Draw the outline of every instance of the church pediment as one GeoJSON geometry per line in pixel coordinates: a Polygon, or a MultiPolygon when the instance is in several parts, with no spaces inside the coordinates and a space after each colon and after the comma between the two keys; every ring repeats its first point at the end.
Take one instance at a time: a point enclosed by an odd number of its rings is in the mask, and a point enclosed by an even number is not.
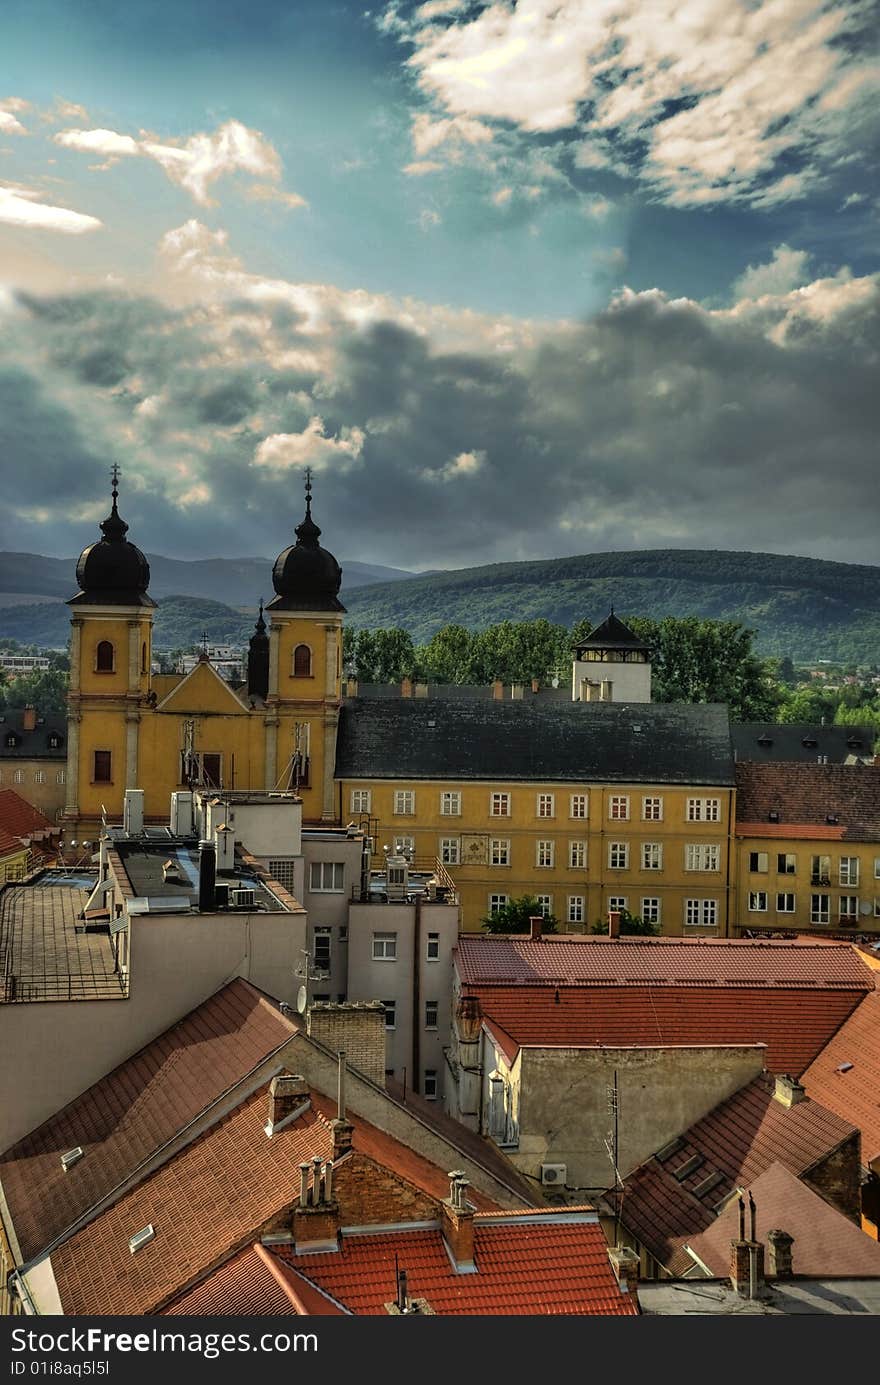
{"type": "Polygon", "coordinates": [[[249,714],[250,708],[222,678],[208,661],[201,661],[157,704],[157,712],[196,714],[214,713],[225,715],[249,714]]]}

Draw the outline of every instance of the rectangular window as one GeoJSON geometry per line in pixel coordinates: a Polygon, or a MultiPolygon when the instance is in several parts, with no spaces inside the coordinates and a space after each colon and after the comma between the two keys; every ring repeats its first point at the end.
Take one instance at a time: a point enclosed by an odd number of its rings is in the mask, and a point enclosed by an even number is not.
{"type": "Polygon", "coordinates": [[[437,1070],[426,1069],[424,1077],[423,1096],[428,1100],[436,1100],[438,1096],[438,1077],[437,1070]]]}
{"type": "Polygon", "coordinates": [[[332,930],[328,927],[315,927],[314,934],[313,958],[316,969],[327,971],[331,970],[331,940],[332,930]]]}
{"type": "Polygon", "coordinates": [[[344,864],[340,862],[312,862],[310,868],[310,892],[326,892],[341,893],[344,889],[344,864]]]}
{"type": "Polygon", "coordinates": [[[609,820],[629,820],[629,796],[625,795],[612,795],[609,800],[609,820]]]}
{"type": "Polygon", "coordinates": [[[587,845],[585,841],[581,840],[573,840],[569,842],[569,868],[586,869],[587,857],[587,845]]]}
{"type": "Polygon", "coordinates": [[[622,896],[609,896],[608,901],[608,911],[621,913],[628,910],[628,897],[622,896]]]}
{"type": "Polygon", "coordinates": [[[718,901],[713,899],[685,899],[685,914],[684,921],[686,926],[716,926],[718,917],[718,901]]]}
{"type": "Polygon", "coordinates": [[[687,798],[687,821],[700,821],[715,822],[720,821],[720,800],[716,798],[687,798]]]}
{"type": "Polygon", "coordinates": [[[407,835],[395,835],[393,839],[393,849],[395,855],[403,855],[410,858],[414,855],[415,845],[415,841],[414,837],[407,835]]]}
{"type": "Polygon", "coordinates": [[[372,933],[372,960],[392,961],[397,959],[397,932],[372,933]]]}
{"type": "Polygon", "coordinates": [[[797,859],[796,855],[788,853],[777,853],[777,874],[796,874],[797,864],[797,859]]]}
{"type": "Polygon", "coordinates": [[[643,819],[647,821],[661,821],[663,817],[663,801],[662,797],[643,797],[642,814],[643,819]]]}
{"type": "Polygon", "coordinates": [[[829,921],[830,895],[823,893],[813,893],[811,897],[810,920],[814,924],[827,924],[829,921]]]}
{"type": "Polygon", "coordinates": [[[490,814],[494,817],[510,817],[510,794],[506,792],[493,792],[490,797],[490,814]]]}
{"type": "Polygon", "coordinates": [[[56,783],[60,785],[64,784],[66,780],[66,775],[64,769],[59,769],[56,774],[56,783]]]}
{"type": "Polygon", "coordinates": [[[880,879],[880,857],[874,857],[874,879],[880,879]]]}
{"type": "Polygon", "coordinates": [[[493,866],[510,866],[510,839],[490,839],[490,864],[493,866]]]}
{"type": "Polygon", "coordinates": [[[748,908],[750,912],[766,912],[768,907],[768,897],[767,892],[763,891],[749,892],[748,903],[748,908]]]}
{"type": "Polygon", "coordinates": [[[686,844],[685,849],[685,870],[690,871],[718,871],[720,863],[720,846],[711,844],[686,844]]]}
{"type": "Polygon", "coordinates": [[[792,913],[796,912],[796,894],[789,892],[779,892],[776,896],[776,909],[778,913],[792,913]]]}
{"type": "Polygon", "coordinates": [[[655,925],[659,925],[661,920],[661,902],[659,898],[653,897],[643,897],[641,900],[641,916],[644,923],[655,925]]]}
{"type": "Polygon", "coordinates": [[[98,783],[112,783],[112,753],[108,750],[95,750],[93,761],[93,782],[98,783]]]}
{"type": "Polygon", "coordinates": [[[811,857],[811,883],[827,885],[830,884],[830,856],[824,855],[815,855],[811,857]]]}
{"type": "Polygon", "coordinates": [[[440,859],[443,864],[459,864],[460,860],[460,839],[457,837],[445,837],[440,839],[440,859]]]}
{"type": "Polygon", "coordinates": [[[848,856],[841,856],[839,863],[839,883],[842,885],[858,885],[859,881],[859,858],[848,856]]]}
{"type": "Polygon", "coordinates": [[[550,868],[554,866],[555,858],[555,843],[551,840],[538,840],[536,847],[536,866],[542,868],[550,868]]]}
{"type": "Polygon", "coordinates": [[[371,790],[367,789],[352,789],[350,797],[350,811],[353,813],[369,813],[371,809],[371,790]]]}
{"type": "Polygon", "coordinates": [[[34,775],[34,782],[40,784],[45,783],[46,777],[44,770],[37,770],[34,775]]]}
{"type": "Polygon", "coordinates": [[[440,954],[440,944],[439,933],[430,931],[427,935],[426,946],[426,961],[435,961],[439,960],[440,954]]]}
{"type": "Polygon", "coordinates": [[[752,873],[766,873],[769,868],[769,857],[767,852],[749,852],[749,871],[752,873]]]}
{"type": "Polygon", "coordinates": [[[570,817],[573,819],[586,819],[588,815],[588,795],[585,793],[570,794],[570,817]]]}
{"type": "Polygon", "coordinates": [[[555,815],[555,795],[551,793],[538,793],[537,798],[536,812],[538,818],[553,818],[555,815]]]}
{"type": "Polygon", "coordinates": [[[567,903],[567,921],[571,923],[579,923],[583,922],[584,916],[584,896],[569,896],[567,903]]]}
{"type": "Polygon", "coordinates": [[[413,815],[415,811],[415,792],[411,790],[394,790],[393,811],[395,815],[413,815]]]}
{"type": "Polygon", "coordinates": [[[858,896],[848,895],[841,895],[839,898],[839,916],[841,920],[851,920],[857,918],[859,911],[859,901],[858,896]]]}
{"type": "Polygon", "coordinates": [[[536,895],[536,897],[540,910],[542,916],[546,918],[553,914],[553,898],[550,894],[536,895]]]}
{"type": "Polygon", "coordinates": [[[437,1028],[438,1024],[438,1017],[439,1003],[435,1000],[425,1001],[425,1028],[433,1030],[437,1028]]]}
{"type": "Polygon", "coordinates": [[[509,902],[509,895],[502,893],[491,893],[488,897],[488,910],[490,914],[498,911],[505,907],[509,902]]]}
{"type": "Polygon", "coordinates": [[[385,1030],[394,1030],[396,1027],[396,1000],[385,1000],[382,1002],[385,1012],[385,1030]]]}
{"type": "Polygon", "coordinates": [[[626,869],[628,866],[628,843],[624,842],[610,842],[608,850],[608,864],[610,869],[626,869]]]}
{"type": "Polygon", "coordinates": [[[874,917],[880,917],[880,896],[875,896],[874,901],[874,917]]]}
{"type": "Polygon", "coordinates": [[[642,843],[641,854],[641,861],[642,869],[647,870],[662,870],[662,856],[663,850],[662,843],[642,843]]]}
{"type": "Polygon", "coordinates": [[[461,795],[460,791],[442,791],[440,795],[440,807],[441,815],[446,816],[459,816],[461,813],[461,795]]]}

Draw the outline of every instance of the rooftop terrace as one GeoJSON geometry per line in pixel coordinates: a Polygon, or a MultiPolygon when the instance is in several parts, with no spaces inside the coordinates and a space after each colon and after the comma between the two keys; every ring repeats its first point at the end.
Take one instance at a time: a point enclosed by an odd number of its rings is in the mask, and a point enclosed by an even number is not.
{"type": "Polygon", "coordinates": [[[127,978],[117,970],[114,940],[104,931],[84,931],[80,917],[89,891],[66,884],[57,884],[50,873],[36,881],[0,889],[0,958],[3,970],[0,979],[0,1003],[72,1000],[119,999],[128,995],[127,978]]]}

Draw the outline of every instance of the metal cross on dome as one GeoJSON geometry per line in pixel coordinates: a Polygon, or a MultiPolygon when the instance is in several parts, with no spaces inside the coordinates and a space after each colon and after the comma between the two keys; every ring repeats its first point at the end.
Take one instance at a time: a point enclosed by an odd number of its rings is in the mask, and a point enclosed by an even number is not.
{"type": "Polygon", "coordinates": [[[118,491],[119,469],[118,464],[114,463],[111,471],[112,491],[112,495],[114,502],[118,499],[118,491]]]}
{"type": "Polygon", "coordinates": [[[307,507],[307,512],[310,512],[312,489],[312,470],[310,466],[305,467],[305,488],[307,507]]]}

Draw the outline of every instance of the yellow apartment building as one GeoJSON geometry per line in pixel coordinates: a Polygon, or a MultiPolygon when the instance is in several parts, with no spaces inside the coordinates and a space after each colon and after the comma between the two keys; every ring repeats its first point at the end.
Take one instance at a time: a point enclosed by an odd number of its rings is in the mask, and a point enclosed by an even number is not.
{"type": "Polygon", "coordinates": [[[734,935],[787,931],[850,939],[855,935],[880,933],[880,765],[868,764],[777,763],[769,764],[737,763],[736,768],[738,810],[735,828],[735,870],[734,935]]]}

